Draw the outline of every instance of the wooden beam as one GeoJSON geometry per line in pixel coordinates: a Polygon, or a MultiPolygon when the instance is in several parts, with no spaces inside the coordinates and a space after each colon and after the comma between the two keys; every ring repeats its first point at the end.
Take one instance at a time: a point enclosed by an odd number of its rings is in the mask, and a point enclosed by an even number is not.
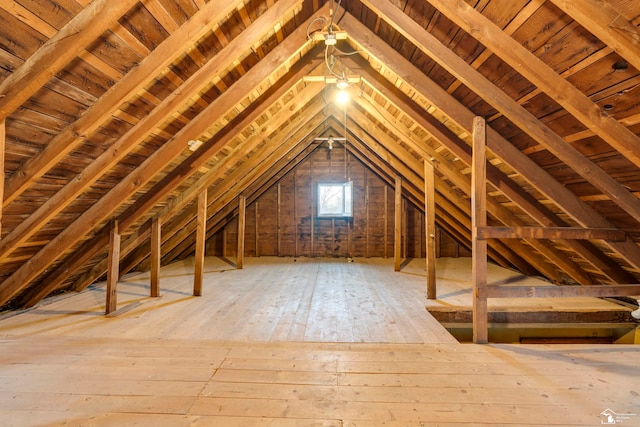
{"type": "Polygon", "coordinates": [[[401,249],[402,237],[402,198],[402,178],[400,175],[396,175],[395,180],[395,186],[394,188],[395,194],[394,213],[395,211],[394,220],[394,267],[395,271],[400,271],[402,259],[401,249]]]}
{"type": "Polygon", "coordinates": [[[473,307],[473,343],[488,343],[488,335],[487,300],[482,294],[482,290],[487,284],[487,240],[478,239],[478,229],[486,226],[487,217],[486,212],[486,125],[483,118],[476,117],[473,122],[473,149],[471,206],[472,212],[472,277],[473,307]]]}
{"type": "Polygon", "coordinates": [[[0,122],[5,119],[41,88],[54,76],[81,53],[88,46],[113,25],[118,25],[117,20],[139,1],[137,0],[124,0],[116,2],[109,0],[95,0],[71,20],[22,64],[19,68],[9,75],[0,85],[0,122]]]}
{"type": "MultiPolygon", "coordinates": [[[[518,42],[506,34],[491,21],[472,7],[462,2],[457,3],[446,0],[429,0],[438,10],[498,56],[524,77],[542,90],[588,128],[592,130],[625,158],[640,168],[640,138],[609,115],[566,79],[561,76],[518,42]]],[[[591,1],[581,2],[588,12],[602,17],[603,13],[609,12],[614,20],[620,16],[612,7],[602,9],[602,2],[591,1]]],[[[583,159],[575,159],[576,163],[572,165],[569,157],[558,157],[593,184],[596,177],[588,178],[594,171],[583,172],[578,168],[580,163],[586,164],[583,159]]],[[[565,147],[560,147],[559,153],[570,154],[573,149],[566,149],[571,146],[565,143],[565,147]]],[[[622,193],[619,189],[612,194],[608,193],[614,202],[618,202],[615,193],[622,193]]],[[[633,29],[633,34],[639,34],[638,28],[627,22],[627,26],[633,29]]],[[[638,42],[634,46],[630,46],[637,59],[638,42]]],[[[636,207],[634,218],[640,222],[640,214],[636,207]]],[[[602,25],[603,29],[609,28],[613,23],[609,21],[602,25]]],[[[485,100],[490,103],[491,93],[485,92],[485,100]]],[[[621,24],[625,19],[617,19],[621,24]]],[[[605,22],[608,18],[604,17],[601,22],[605,22]]],[[[632,196],[629,191],[625,189],[625,192],[632,196]]]]}
{"type": "MultiPolygon", "coordinates": [[[[0,202],[3,198],[5,186],[5,157],[6,135],[6,120],[0,120],[0,202]]],[[[3,207],[0,203],[0,235],[2,228],[2,219],[3,207]]]]}
{"type": "MultiPolygon", "coordinates": [[[[347,30],[357,49],[366,51],[379,63],[383,64],[400,77],[402,82],[418,92],[436,107],[470,133],[474,114],[457,100],[421,72],[351,15],[347,13],[341,20],[341,28],[347,30]]],[[[580,225],[589,228],[613,228],[612,224],[589,205],[579,198],[497,132],[488,127],[488,148],[513,169],[518,171],[522,177],[548,199],[552,201],[580,225]]],[[[582,249],[579,245],[577,251],[614,281],[620,283],[630,283],[629,275],[597,249],[588,245],[582,249]]],[[[544,214],[550,210],[537,208],[535,203],[520,204],[527,198],[517,197],[517,192],[508,196],[533,216],[541,225],[560,226],[565,225],[555,214],[544,214]]],[[[640,268],[640,247],[630,239],[624,242],[606,242],[605,244],[633,267],[640,268]]],[[[436,132],[432,134],[455,153],[457,147],[448,143],[449,139],[440,139],[436,132]]],[[[466,164],[471,165],[470,152],[466,155],[456,154],[461,159],[469,158],[466,164]]],[[[491,176],[492,165],[488,165],[488,176],[491,176]]],[[[419,121],[420,115],[413,115],[414,120],[419,121]]],[[[399,109],[413,112],[411,108],[403,108],[399,109]]],[[[510,187],[506,185],[505,191],[510,187]]],[[[503,185],[497,185],[502,189],[503,185]]]]}
{"type": "Polygon", "coordinates": [[[282,241],[281,234],[281,183],[278,182],[276,185],[276,256],[281,256],[281,239],[282,241]]]}
{"type": "Polygon", "coordinates": [[[640,284],[624,284],[622,285],[605,285],[583,286],[578,285],[556,286],[514,286],[490,285],[481,290],[481,294],[485,297],[490,298],[533,298],[568,297],[600,297],[631,296],[640,295],[640,284]]]}
{"type": "MultiPolygon", "coordinates": [[[[397,139],[402,139],[409,146],[413,148],[410,134],[401,132],[401,127],[389,126],[385,118],[376,113],[376,108],[366,108],[363,104],[363,109],[367,110],[378,122],[384,123],[387,128],[392,128],[396,136],[391,136],[384,132],[379,132],[370,120],[356,109],[351,110],[348,122],[349,136],[349,141],[353,141],[353,145],[369,159],[379,159],[375,165],[383,163],[391,167],[393,171],[384,172],[378,171],[379,175],[392,177],[398,172],[410,185],[408,190],[418,189],[424,186],[424,177],[417,174],[425,167],[414,156],[397,144],[397,139]]],[[[525,245],[518,243],[507,246],[490,241],[490,247],[496,247],[492,252],[492,257],[497,260],[503,258],[509,259],[509,266],[517,266],[522,271],[537,275],[541,272],[551,280],[557,279],[557,273],[550,264],[546,263],[538,256],[521,257],[512,252],[517,248],[518,252],[527,255],[531,252],[525,245]],[[529,264],[523,265],[524,257],[529,264]],[[532,265],[537,270],[531,273],[532,265]]],[[[444,208],[443,211],[449,210],[449,213],[458,209],[465,209],[466,213],[454,220],[466,225],[467,239],[470,243],[470,232],[471,228],[469,202],[461,198],[457,192],[449,191],[449,185],[444,180],[437,178],[435,186],[438,190],[435,205],[440,208],[443,197],[450,199],[450,208],[444,208]]],[[[446,179],[467,194],[471,194],[470,179],[449,168],[440,166],[449,164],[434,151],[432,156],[436,159],[432,164],[436,166],[446,179]]],[[[491,213],[507,223],[514,221],[506,209],[494,202],[488,204],[491,213]]],[[[423,194],[416,196],[420,204],[424,204],[423,194]]],[[[372,170],[379,170],[377,166],[370,166],[372,170]]],[[[332,123],[333,118],[329,117],[328,123],[332,123]]],[[[366,99],[363,94],[358,100],[366,99]]],[[[554,258],[562,259],[563,255],[554,258]]],[[[360,159],[366,164],[366,160],[360,159]]]]}
{"type": "Polygon", "coordinates": [[[633,66],[636,70],[640,70],[640,29],[621,14],[611,2],[596,0],[582,0],[578,1],[564,0],[550,0],[553,4],[597,37],[633,66]]]}
{"type": "Polygon", "coordinates": [[[436,231],[435,222],[435,177],[434,168],[429,159],[424,159],[425,206],[425,226],[426,258],[427,299],[436,299],[437,295],[436,280],[436,274],[435,235],[436,231]]]}
{"type": "MultiPolygon", "coordinates": [[[[525,309],[507,309],[500,307],[492,307],[488,313],[488,320],[490,327],[511,328],[549,328],[560,329],[582,327],[604,327],[606,323],[609,328],[627,326],[619,323],[629,324],[634,321],[629,311],[622,307],[618,310],[570,309],[556,310],[545,308],[539,308],[534,311],[525,309]]],[[[449,326],[465,327],[472,322],[472,310],[465,306],[435,306],[427,307],[427,311],[438,321],[449,326]]]]}
{"type": "MultiPolygon", "coordinates": [[[[636,198],[629,190],[572,146],[568,144],[548,127],[466,62],[394,5],[388,2],[378,2],[374,3],[368,0],[362,2],[377,13],[396,30],[437,62],[441,66],[499,111],[526,133],[588,181],[609,197],[632,217],[640,222],[640,199],[636,198]]],[[[623,155],[631,160],[637,159],[640,166],[640,156],[637,147],[640,142],[634,134],[611,119],[617,124],[607,125],[607,131],[612,134],[604,133],[600,135],[623,155]],[[614,135],[622,139],[619,143],[611,140],[614,135]]],[[[527,61],[541,62],[518,44],[518,46],[504,47],[498,51],[502,55],[505,51],[522,50],[529,54],[525,59],[520,59],[520,65],[511,63],[516,70],[527,66],[527,61]]],[[[603,126],[610,121],[595,118],[591,123],[603,130],[603,126]]],[[[561,96],[574,97],[575,86],[572,91],[563,84],[563,90],[569,91],[561,96]]],[[[462,12],[475,11],[471,6],[464,7],[460,2],[456,2],[462,12]]],[[[584,113],[580,113],[577,107],[570,110],[577,118],[584,118],[584,113]]],[[[583,105],[592,116],[602,116],[601,111],[595,112],[583,105]]],[[[474,37],[482,32],[486,27],[480,27],[474,32],[474,37]]],[[[557,94],[561,91],[556,87],[550,87],[552,92],[557,94]]],[[[550,86],[540,79],[545,88],[550,86]]],[[[498,31],[494,36],[505,35],[498,31]]],[[[561,105],[563,100],[556,99],[561,105]]],[[[438,1],[438,5],[446,2],[438,1]]]]}
{"type": "MultiPolygon", "coordinates": [[[[180,197],[172,200],[157,214],[167,222],[176,212],[182,211],[185,206],[196,198],[200,192],[209,187],[221,176],[225,176],[224,187],[227,191],[234,191],[238,194],[245,190],[245,187],[231,186],[231,184],[238,184],[261,174],[273,160],[264,153],[268,153],[274,158],[283,158],[292,146],[279,142],[274,145],[278,148],[274,150],[271,145],[265,145],[259,149],[256,148],[263,142],[265,132],[259,131],[240,145],[234,151],[217,163],[194,184],[181,193],[180,197]],[[229,175],[225,175],[239,161],[244,161],[251,172],[248,175],[244,169],[239,169],[229,175]],[[248,153],[252,153],[252,158],[260,159],[256,164],[245,161],[248,153]]],[[[301,115],[292,121],[286,118],[290,123],[278,134],[283,136],[283,142],[293,142],[301,140],[301,136],[314,132],[314,128],[323,122],[313,118],[305,123],[306,118],[301,115]],[[302,133],[291,136],[292,129],[299,129],[302,133]]],[[[87,277],[83,277],[74,284],[73,289],[78,290],[84,289],[98,277],[103,274],[104,268],[98,267],[93,269],[91,275],[87,277]]],[[[299,92],[295,100],[305,102],[322,91],[320,86],[312,85],[299,92]]],[[[323,100],[315,100],[305,108],[315,115],[326,106],[323,100]]],[[[209,199],[222,200],[223,205],[233,199],[217,191],[214,195],[209,194],[209,199]]],[[[173,230],[164,230],[165,240],[163,244],[166,253],[172,247],[165,242],[177,231],[173,230]]],[[[52,277],[48,279],[46,283],[59,283],[62,279],[63,275],[55,271],[52,277]]],[[[265,126],[279,128],[281,124],[278,119],[265,126]]],[[[177,229],[182,232],[186,223],[179,223],[177,229]]],[[[100,247],[99,241],[92,249],[84,252],[95,252],[96,247],[100,247]]],[[[260,115],[263,109],[259,108],[252,114],[260,115]]],[[[137,216],[143,213],[134,209],[133,215],[137,216]]],[[[184,234],[188,235],[195,232],[195,228],[184,234]]],[[[62,271],[73,270],[69,265],[62,271]]],[[[265,102],[264,109],[268,108],[269,102],[265,102]]],[[[168,262],[172,261],[171,256],[166,256],[168,262]]],[[[241,129],[245,126],[241,124],[235,127],[241,129]]],[[[229,133],[228,138],[233,138],[234,133],[229,133]]]]}
{"type": "MultiPolygon", "coordinates": [[[[254,88],[281,66],[283,57],[298,55],[305,45],[306,33],[302,27],[277,47],[258,65],[253,68],[229,89],[202,111],[200,115],[179,131],[174,137],[155,152],[132,173],[125,178],[61,233],[4,281],[0,293],[0,306],[17,293],[41,272],[57,259],[64,250],[60,250],[61,246],[69,247],[79,240],[92,226],[118,207],[120,201],[125,199],[146,183],[184,150],[185,141],[199,137],[216,121],[215,117],[223,117],[238,101],[249,95],[254,88]]],[[[122,227],[126,228],[138,219],[130,212],[146,212],[154,206],[156,199],[167,196],[178,184],[186,179],[198,169],[190,168],[192,161],[191,157],[185,162],[188,173],[179,167],[181,174],[172,173],[163,183],[162,193],[156,194],[150,192],[136,203],[135,208],[130,208],[123,214],[122,227]]],[[[203,160],[202,155],[217,151],[222,147],[215,138],[211,143],[200,148],[193,156],[203,160]]],[[[41,289],[37,296],[41,298],[53,289],[48,282],[41,289]]],[[[255,30],[250,32],[255,38],[263,32],[255,30]]],[[[261,18],[273,15],[267,11],[261,18]]],[[[263,26],[270,22],[261,21],[263,26]]],[[[269,29],[260,27],[267,33],[269,29]]],[[[277,20],[280,16],[272,17],[277,20]]]]}
{"type": "MultiPolygon", "coordinates": [[[[248,160],[242,159],[244,163],[251,172],[247,174],[245,169],[237,169],[227,176],[223,184],[213,188],[209,198],[214,202],[208,206],[208,212],[217,212],[210,218],[207,233],[210,236],[218,231],[229,221],[228,217],[235,217],[233,210],[237,208],[232,203],[238,193],[250,193],[249,203],[258,199],[262,194],[310,153],[314,149],[315,144],[306,145],[299,137],[301,132],[307,134],[303,139],[309,141],[311,134],[317,135],[318,128],[311,132],[306,123],[292,136],[285,132],[279,134],[283,140],[273,145],[278,147],[274,151],[271,144],[264,145],[248,160]],[[252,188],[258,185],[258,190],[252,188]],[[283,152],[289,153],[284,157],[283,152]],[[283,168],[282,164],[287,164],[283,168]]],[[[194,246],[189,243],[193,233],[191,224],[184,226],[177,225],[181,231],[186,230],[182,237],[178,236],[165,244],[166,248],[175,248],[167,258],[169,262],[182,251],[181,247],[194,246]]],[[[317,126],[322,125],[323,117],[317,117],[317,126]]],[[[324,101],[318,105],[324,106],[324,101]]]]}
{"type": "Polygon", "coordinates": [[[119,226],[117,221],[112,221],[110,227],[109,248],[106,290],[106,314],[114,312],[117,308],[117,286],[119,278],[120,243],[121,237],[119,233],[119,226]]]}
{"type": "Polygon", "coordinates": [[[238,201],[238,233],[237,256],[237,268],[242,270],[243,266],[243,261],[245,246],[245,235],[246,213],[246,202],[245,197],[241,195],[238,201]]]}
{"type": "MultiPolygon", "coordinates": [[[[0,257],[9,252],[25,241],[89,187],[98,179],[127,155],[156,128],[158,123],[163,123],[193,95],[209,84],[210,76],[223,72],[233,61],[238,50],[246,44],[254,42],[256,38],[269,31],[273,23],[280,19],[280,15],[292,8],[296,0],[288,0],[279,7],[266,13],[255,23],[257,29],[253,31],[245,31],[190,77],[185,82],[89,165],[84,169],[80,179],[74,179],[44,203],[31,215],[17,226],[0,244],[0,257]]],[[[193,120],[175,136],[170,142],[165,144],[151,156],[157,162],[176,157],[184,149],[185,143],[179,136],[184,135],[184,140],[196,139],[210,127],[213,120],[193,120]]],[[[279,66],[266,60],[265,65],[255,67],[241,79],[250,87],[256,86],[273,71],[270,66],[279,66]]],[[[242,96],[236,98],[227,92],[206,108],[209,112],[214,104],[222,110],[232,108],[242,96]],[[227,105],[221,99],[227,99],[227,105]]],[[[304,36],[298,33],[294,48],[298,48],[304,36]]],[[[290,40],[287,44],[282,45],[291,50],[294,41],[290,40]]],[[[232,92],[246,92],[248,88],[236,88],[232,92]]],[[[158,165],[150,170],[154,173],[163,168],[158,165]]],[[[280,47],[277,51],[281,54],[285,47],[280,47]]],[[[221,111],[210,118],[219,116],[221,111]]],[[[148,161],[142,165],[149,165],[148,161]]],[[[124,229],[128,225],[122,224],[124,229]]]]}
{"type": "Polygon", "coordinates": [[[569,240],[573,239],[592,240],[623,241],[627,238],[626,234],[623,230],[617,229],[590,229],[571,227],[501,227],[494,226],[490,227],[482,227],[478,230],[478,234],[477,238],[481,239],[498,238],[496,239],[507,238],[538,239],[558,239],[569,240]]]}
{"type": "Polygon", "coordinates": [[[160,278],[161,256],[161,244],[162,240],[161,231],[162,226],[160,217],[154,217],[151,222],[150,245],[151,243],[150,256],[150,297],[160,297],[160,278]]]}
{"type": "Polygon", "coordinates": [[[202,296],[204,268],[207,219],[207,189],[198,195],[197,208],[197,221],[196,234],[194,278],[194,296],[202,296]]]}
{"type": "MultiPolygon", "coordinates": [[[[366,104],[373,101],[364,94],[357,98],[358,103],[373,117],[396,135],[396,139],[400,139],[425,158],[434,159],[433,164],[443,176],[455,186],[467,194],[471,196],[471,184],[469,178],[449,163],[445,157],[418,141],[412,141],[416,136],[403,125],[395,125],[395,119],[386,116],[384,108],[372,107],[366,104]]],[[[403,155],[395,140],[384,133],[378,131],[377,126],[372,123],[368,117],[354,110],[351,114],[353,119],[349,126],[350,131],[358,133],[360,138],[365,133],[375,135],[380,144],[376,142],[372,146],[378,146],[382,144],[390,148],[401,161],[397,162],[390,156],[377,148],[373,148],[379,156],[389,162],[405,179],[413,172],[406,172],[405,164],[415,171],[424,169],[412,155],[403,155]],[[357,132],[359,126],[366,132],[357,132]]],[[[591,279],[580,266],[548,242],[530,240],[526,241],[560,269],[566,271],[569,276],[577,282],[583,284],[592,284],[591,279]]],[[[515,225],[521,224],[520,220],[508,210],[492,199],[488,199],[487,204],[488,211],[504,224],[515,225]]],[[[558,276],[549,263],[539,256],[531,257],[525,257],[529,263],[551,280],[555,281],[558,276]]],[[[512,186],[508,185],[509,179],[496,168],[493,169],[503,177],[491,177],[498,180],[496,185],[509,195],[512,186]]],[[[400,99],[395,94],[395,88],[391,87],[384,91],[387,98],[394,103],[400,99]]],[[[439,187],[441,192],[445,192],[449,185],[443,182],[439,187]]],[[[359,67],[363,76],[369,75],[366,67],[359,67]]],[[[415,119],[420,120],[425,114],[418,114],[415,119]]],[[[487,176],[492,169],[489,162],[487,176]]],[[[468,159],[471,164],[471,154],[469,150],[468,159]]],[[[507,256],[514,260],[513,255],[509,254],[507,256]]],[[[508,248],[502,245],[502,251],[508,248]]],[[[528,253],[531,249],[524,247],[528,253]]],[[[512,188],[517,192],[523,191],[512,188]]],[[[528,267],[522,271],[529,271],[528,267]]],[[[398,109],[405,111],[402,107],[398,109]]]]}
{"type": "MultiPolygon", "coordinates": [[[[242,3],[242,0],[230,0],[223,6],[217,3],[210,3],[181,26],[179,30],[172,34],[104,94],[73,123],[64,129],[48,142],[45,148],[27,161],[7,182],[7,194],[3,202],[5,206],[12,202],[36,180],[82,143],[89,136],[114,114],[123,103],[140,92],[152,80],[180,56],[183,52],[182,47],[193,43],[202,37],[242,3]]],[[[121,139],[109,153],[115,162],[124,157],[132,149],[119,146],[126,142],[121,139]]],[[[92,182],[90,173],[81,183],[92,182]]],[[[129,147],[138,147],[135,139],[129,147]]],[[[85,175],[89,172],[85,168],[85,175]]],[[[218,60],[217,55],[213,60],[218,60]]]]}

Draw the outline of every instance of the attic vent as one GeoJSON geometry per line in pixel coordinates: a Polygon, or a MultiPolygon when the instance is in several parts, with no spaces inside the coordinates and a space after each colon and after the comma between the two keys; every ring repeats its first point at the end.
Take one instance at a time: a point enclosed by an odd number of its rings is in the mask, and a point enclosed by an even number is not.
{"type": "Polygon", "coordinates": [[[628,69],[628,63],[625,61],[618,61],[614,63],[613,62],[612,69],[615,71],[624,71],[628,69]]]}

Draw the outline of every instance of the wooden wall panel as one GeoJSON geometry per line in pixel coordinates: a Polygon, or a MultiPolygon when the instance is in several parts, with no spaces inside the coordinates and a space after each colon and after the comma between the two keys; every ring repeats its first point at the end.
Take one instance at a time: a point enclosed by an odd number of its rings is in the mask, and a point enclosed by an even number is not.
{"type": "MultiPolygon", "coordinates": [[[[382,179],[352,156],[348,156],[345,164],[344,148],[336,143],[331,152],[323,145],[276,184],[263,193],[258,199],[247,206],[246,213],[245,256],[333,257],[393,257],[394,231],[394,188],[386,185],[382,179]],[[346,177],[354,182],[354,218],[317,218],[315,200],[317,182],[344,182],[346,177]]],[[[402,257],[425,257],[424,215],[421,208],[405,201],[403,205],[402,234],[402,257]]],[[[237,220],[233,219],[221,232],[210,238],[207,246],[211,255],[236,256],[237,220]]],[[[458,246],[456,242],[444,232],[438,230],[441,244],[438,248],[439,256],[469,256],[468,252],[458,246]]]]}

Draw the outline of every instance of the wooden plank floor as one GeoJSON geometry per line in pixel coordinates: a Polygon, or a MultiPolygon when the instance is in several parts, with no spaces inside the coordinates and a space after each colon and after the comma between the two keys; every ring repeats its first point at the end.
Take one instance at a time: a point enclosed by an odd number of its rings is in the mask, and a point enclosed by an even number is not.
{"type": "MultiPolygon", "coordinates": [[[[117,426],[124,425],[319,426],[546,425],[600,425],[602,412],[609,408],[620,414],[640,414],[638,379],[640,354],[638,346],[570,346],[423,344],[320,343],[297,342],[263,343],[220,341],[61,337],[42,336],[5,338],[0,346],[0,422],[4,426],[68,425],[117,426]]],[[[640,417],[631,415],[624,425],[639,425],[640,417]]]]}
{"type": "Polygon", "coordinates": [[[0,320],[0,426],[85,426],[160,425],[280,426],[587,425],[601,425],[604,410],[614,410],[624,425],[640,425],[640,345],[477,345],[456,343],[424,310],[424,276],[408,267],[403,273],[394,273],[391,260],[358,260],[354,263],[332,260],[246,259],[244,270],[238,271],[220,259],[208,259],[204,297],[190,297],[192,266],[187,262],[163,268],[162,298],[148,299],[148,281],[142,273],[126,277],[119,289],[119,312],[114,317],[104,317],[104,289],[96,286],[79,294],[56,298],[37,307],[0,320]]]}
{"type": "Polygon", "coordinates": [[[211,257],[206,259],[203,297],[193,297],[193,267],[192,259],[162,268],[161,298],[149,298],[149,274],[130,274],[118,284],[118,312],[108,320],[104,320],[105,286],[93,286],[81,293],[64,297],[0,322],[0,334],[36,334],[132,338],[157,338],[274,341],[425,343],[457,342],[425,309],[425,279],[411,274],[395,273],[388,259],[363,259],[349,264],[343,259],[319,259],[263,257],[245,259],[245,269],[237,270],[222,259],[211,257]]]}

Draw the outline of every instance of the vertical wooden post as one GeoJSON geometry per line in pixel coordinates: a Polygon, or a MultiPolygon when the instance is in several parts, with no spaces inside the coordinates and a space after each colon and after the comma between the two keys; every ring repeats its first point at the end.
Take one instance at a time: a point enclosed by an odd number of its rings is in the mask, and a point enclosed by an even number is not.
{"type": "Polygon", "coordinates": [[[259,230],[260,232],[259,225],[259,203],[256,199],[255,204],[255,257],[259,257],[259,230]]]}
{"type": "Polygon", "coordinates": [[[120,240],[118,221],[116,220],[111,222],[110,232],[108,261],[107,280],[106,303],[106,314],[112,313],[117,307],[117,284],[119,277],[120,240]]]}
{"type": "Polygon", "coordinates": [[[384,211],[383,215],[384,231],[383,239],[384,253],[383,257],[386,258],[388,257],[388,188],[389,188],[386,184],[384,187],[384,211]]]}
{"type": "Polygon", "coordinates": [[[478,239],[478,228],[487,224],[486,214],[486,127],[485,120],[481,117],[475,117],[473,123],[472,189],[471,199],[472,227],[472,260],[473,306],[473,343],[488,343],[488,323],[487,298],[479,296],[479,290],[487,285],[487,243],[485,239],[478,239]]]}
{"type": "Polygon", "coordinates": [[[151,245],[150,260],[150,297],[160,297],[160,275],[161,253],[161,223],[159,217],[155,217],[152,219],[150,240],[151,245]]]}
{"type": "Polygon", "coordinates": [[[409,216],[407,203],[407,199],[402,199],[401,220],[402,231],[401,231],[400,235],[402,243],[402,248],[400,252],[400,258],[406,257],[409,252],[409,216]],[[402,240],[402,236],[405,236],[404,240],[402,240]]]}
{"type": "Polygon", "coordinates": [[[277,195],[276,224],[277,242],[276,240],[277,248],[277,256],[281,256],[281,185],[279,181],[276,186],[277,195]]]}
{"type": "Polygon", "coordinates": [[[4,194],[5,178],[5,157],[6,135],[6,121],[2,120],[0,123],[0,233],[1,230],[4,194]]]}
{"type": "Polygon", "coordinates": [[[204,266],[207,214],[207,191],[206,189],[198,195],[196,240],[195,257],[194,282],[194,296],[202,296],[204,266]]]}
{"type": "Polygon", "coordinates": [[[245,242],[246,204],[245,196],[239,195],[238,220],[238,232],[237,255],[237,269],[243,269],[243,259],[245,246],[245,242]]]}
{"type": "Polygon", "coordinates": [[[313,258],[315,253],[314,249],[315,239],[314,233],[315,229],[315,219],[316,209],[315,205],[316,193],[317,189],[314,184],[313,177],[314,170],[313,169],[313,156],[311,156],[309,161],[310,163],[310,193],[311,197],[310,204],[311,209],[310,210],[310,257],[313,258]]]}
{"type": "Polygon", "coordinates": [[[396,175],[395,180],[395,205],[394,228],[394,265],[395,271],[400,271],[401,263],[401,247],[402,239],[401,241],[402,227],[402,179],[400,175],[396,175]]]}
{"type": "Polygon", "coordinates": [[[430,161],[425,158],[424,163],[425,197],[425,228],[426,260],[427,294],[427,299],[436,299],[436,268],[435,264],[436,260],[435,236],[436,232],[435,225],[435,181],[434,168],[430,161]]]}
{"type": "Polygon", "coordinates": [[[298,206],[297,199],[297,182],[296,178],[297,174],[297,170],[294,170],[293,175],[293,199],[294,223],[295,227],[294,234],[294,257],[298,257],[299,248],[298,239],[298,213],[297,204],[298,206]]]}
{"type": "Polygon", "coordinates": [[[369,259],[369,251],[370,231],[370,227],[369,204],[369,182],[367,169],[365,167],[364,171],[365,193],[365,257],[369,259]]]}

